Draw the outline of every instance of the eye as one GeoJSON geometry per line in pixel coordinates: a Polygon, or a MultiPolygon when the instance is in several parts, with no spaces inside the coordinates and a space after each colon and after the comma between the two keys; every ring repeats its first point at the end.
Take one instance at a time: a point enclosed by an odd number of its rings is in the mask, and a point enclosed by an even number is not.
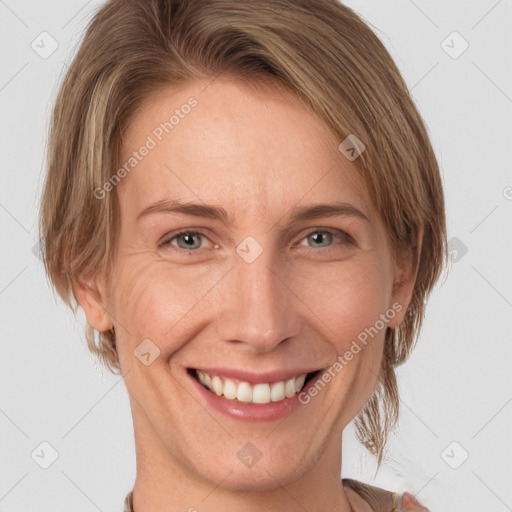
{"type": "MultiPolygon", "coordinates": [[[[346,243],[351,243],[351,237],[347,234],[342,231],[338,230],[333,230],[335,231],[321,229],[317,229],[312,231],[307,235],[301,241],[306,241],[312,243],[312,248],[329,248],[333,247],[333,243],[336,239],[340,241],[341,244],[346,243]]],[[[299,245],[306,245],[301,243],[296,244],[299,245]]]]}
{"type": "MultiPolygon", "coordinates": [[[[333,248],[337,245],[349,244],[352,243],[352,238],[346,233],[340,230],[315,229],[305,236],[296,246],[301,246],[308,245],[314,249],[328,249],[333,248]],[[338,240],[338,244],[333,243],[338,240]],[[306,244],[302,243],[306,240],[306,244]]],[[[208,239],[203,233],[193,230],[183,230],[176,233],[169,233],[158,246],[162,248],[169,246],[179,251],[197,252],[201,249],[205,249],[203,241],[208,239]]]]}
{"type": "Polygon", "coordinates": [[[172,234],[164,238],[164,239],[159,245],[159,247],[174,246],[173,241],[176,240],[178,250],[182,250],[195,251],[202,248],[203,243],[201,237],[207,238],[203,233],[197,231],[189,230],[185,230],[180,232],[172,234]]]}

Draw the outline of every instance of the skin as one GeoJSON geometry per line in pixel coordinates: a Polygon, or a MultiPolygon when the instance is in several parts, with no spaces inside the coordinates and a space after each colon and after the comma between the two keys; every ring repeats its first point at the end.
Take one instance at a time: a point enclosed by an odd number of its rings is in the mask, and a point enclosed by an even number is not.
{"type": "Polygon", "coordinates": [[[259,372],[281,368],[328,368],[350,348],[352,341],[397,302],[403,307],[386,326],[393,328],[400,324],[411,296],[416,270],[410,259],[395,263],[382,223],[373,210],[353,165],[337,149],[340,142],[315,115],[291,94],[274,84],[257,90],[231,77],[208,82],[197,81],[153,95],[136,114],[123,137],[123,163],[142,145],[155,128],[193,95],[199,103],[116,187],[121,212],[116,261],[111,275],[84,276],[75,292],[91,326],[101,331],[115,327],[120,363],[130,398],[136,443],[137,475],[134,490],[134,511],[163,512],[193,510],[213,512],[370,510],[362,499],[341,485],[342,432],[372,394],[382,358],[385,328],[378,333],[308,405],[302,405],[281,421],[251,422],[236,420],[208,407],[191,385],[185,368],[218,367],[241,368],[259,372]],[[169,197],[223,207],[232,218],[231,223],[179,213],[159,212],[136,218],[149,205],[169,197]],[[368,217],[368,221],[356,216],[328,217],[288,224],[292,209],[337,201],[349,203],[368,217]],[[250,235],[264,250],[254,262],[248,263],[235,252],[238,245],[250,235]],[[134,356],[134,350],[146,338],[160,349],[160,355],[147,367],[134,356]],[[251,469],[242,464],[236,454],[249,440],[263,454],[251,469]],[[164,236],[185,228],[201,231],[188,251],[183,235],[160,247],[164,236]],[[325,229],[335,233],[333,237],[310,236],[325,229]]]}

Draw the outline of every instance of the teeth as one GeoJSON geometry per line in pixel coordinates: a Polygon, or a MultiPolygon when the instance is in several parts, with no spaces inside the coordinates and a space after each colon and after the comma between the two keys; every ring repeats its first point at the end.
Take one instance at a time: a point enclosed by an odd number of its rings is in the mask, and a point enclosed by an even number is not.
{"type": "Polygon", "coordinates": [[[238,385],[236,398],[240,401],[248,403],[252,401],[253,396],[253,392],[252,388],[249,384],[245,382],[242,382],[238,385]]]}
{"type": "Polygon", "coordinates": [[[307,375],[302,375],[296,379],[295,380],[295,389],[298,394],[303,387],[305,382],[306,376],[307,375]]]}
{"type": "Polygon", "coordinates": [[[223,394],[223,384],[221,380],[218,376],[214,376],[211,380],[211,389],[219,396],[223,394]]]}
{"type": "Polygon", "coordinates": [[[285,398],[285,386],[284,382],[281,381],[276,383],[272,385],[270,392],[270,397],[272,402],[274,402],[282,400],[285,398]]]}
{"type": "Polygon", "coordinates": [[[196,371],[200,383],[219,396],[223,395],[226,399],[235,400],[247,403],[264,404],[280,401],[293,396],[303,388],[307,374],[300,375],[299,377],[273,383],[261,383],[253,385],[246,382],[235,382],[234,380],[227,378],[222,379],[217,376],[211,376],[203,371],[196,371]]]}
{"type": "Polygon", "coordinates": [[[271,399],[270,390],[270,384],[258,384],[253,387],[252,400],[253,403],[260,403],[264,404],[266,403],[270,403],[271,399]]]}
{"type": "Polygon", "coordinates": [[[224,384],[223,395],[227,398],[232,400],[236,398],[237,396],[237,387],[235,383],[231,380],[227,379],[224,384]]]}
{"type": "Polygon", "coordinates": [[[285,394],[287,398],[291,397],[292,396],[296,393],[295,386],[295,379],[292,378],[292,379],[287,380],[285,384],[285,394]]]}

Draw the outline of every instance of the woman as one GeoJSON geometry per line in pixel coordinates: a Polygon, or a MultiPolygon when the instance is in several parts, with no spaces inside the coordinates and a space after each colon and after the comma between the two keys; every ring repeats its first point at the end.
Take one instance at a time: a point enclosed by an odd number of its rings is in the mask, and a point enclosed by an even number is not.
{"type": "Polygon", "coordinates": [[[55,106],[49,148],[49,167],[42,199],[41,224],[46,269],[60,296],[71,306],[79,305],[86,313],[88,346],[113,371],[123,375],[130,398],[137,455],[137,480],[125,503],[125,511],[313,511],[426,510],[407,492],[401,495],[341,477],[343,428],[354,418],[359,439],[380,464],[388,433],[397,421],[399,401],[394,368],[407,360],[421,325],[426,300],[447,258],[443,191],[437,163],[423,122],[392,59],[375,35],[354,12],[334,0],[127,0],[110,0],[96,13],[64,81],[55,106]]]}

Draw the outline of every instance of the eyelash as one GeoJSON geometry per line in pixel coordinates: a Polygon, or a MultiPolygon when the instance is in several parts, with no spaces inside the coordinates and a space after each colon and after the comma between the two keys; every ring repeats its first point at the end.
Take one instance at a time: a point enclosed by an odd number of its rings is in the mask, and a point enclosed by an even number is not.
{"type": "MultiPolygon", "coordinates": [[[[170,246],[176,251],[189,254],[200,251],[202,249],[186,249],[176,248],[171,245],[171,241],[184,235],[189,235],[194,236],[199,235],[208,238],[205,234],[199,231],[191,230],[183,230],[176,233],[171,233],[171,238],[165,238],[159,245],[160,248],[164,248],[170,246]]],[[[297,247],[303,240],[314,234],[321,233],[328,233],[339,240],[350,244],[354,244],[353,238],[342,230],[332,229],[322,229],[316,228],[309,232],[296,243],[292,247],[297,247]]],[[[336,247],[334,244],[326,247],[310,248],[314,250],[322,250],[327,251],[336,247]]]]}

